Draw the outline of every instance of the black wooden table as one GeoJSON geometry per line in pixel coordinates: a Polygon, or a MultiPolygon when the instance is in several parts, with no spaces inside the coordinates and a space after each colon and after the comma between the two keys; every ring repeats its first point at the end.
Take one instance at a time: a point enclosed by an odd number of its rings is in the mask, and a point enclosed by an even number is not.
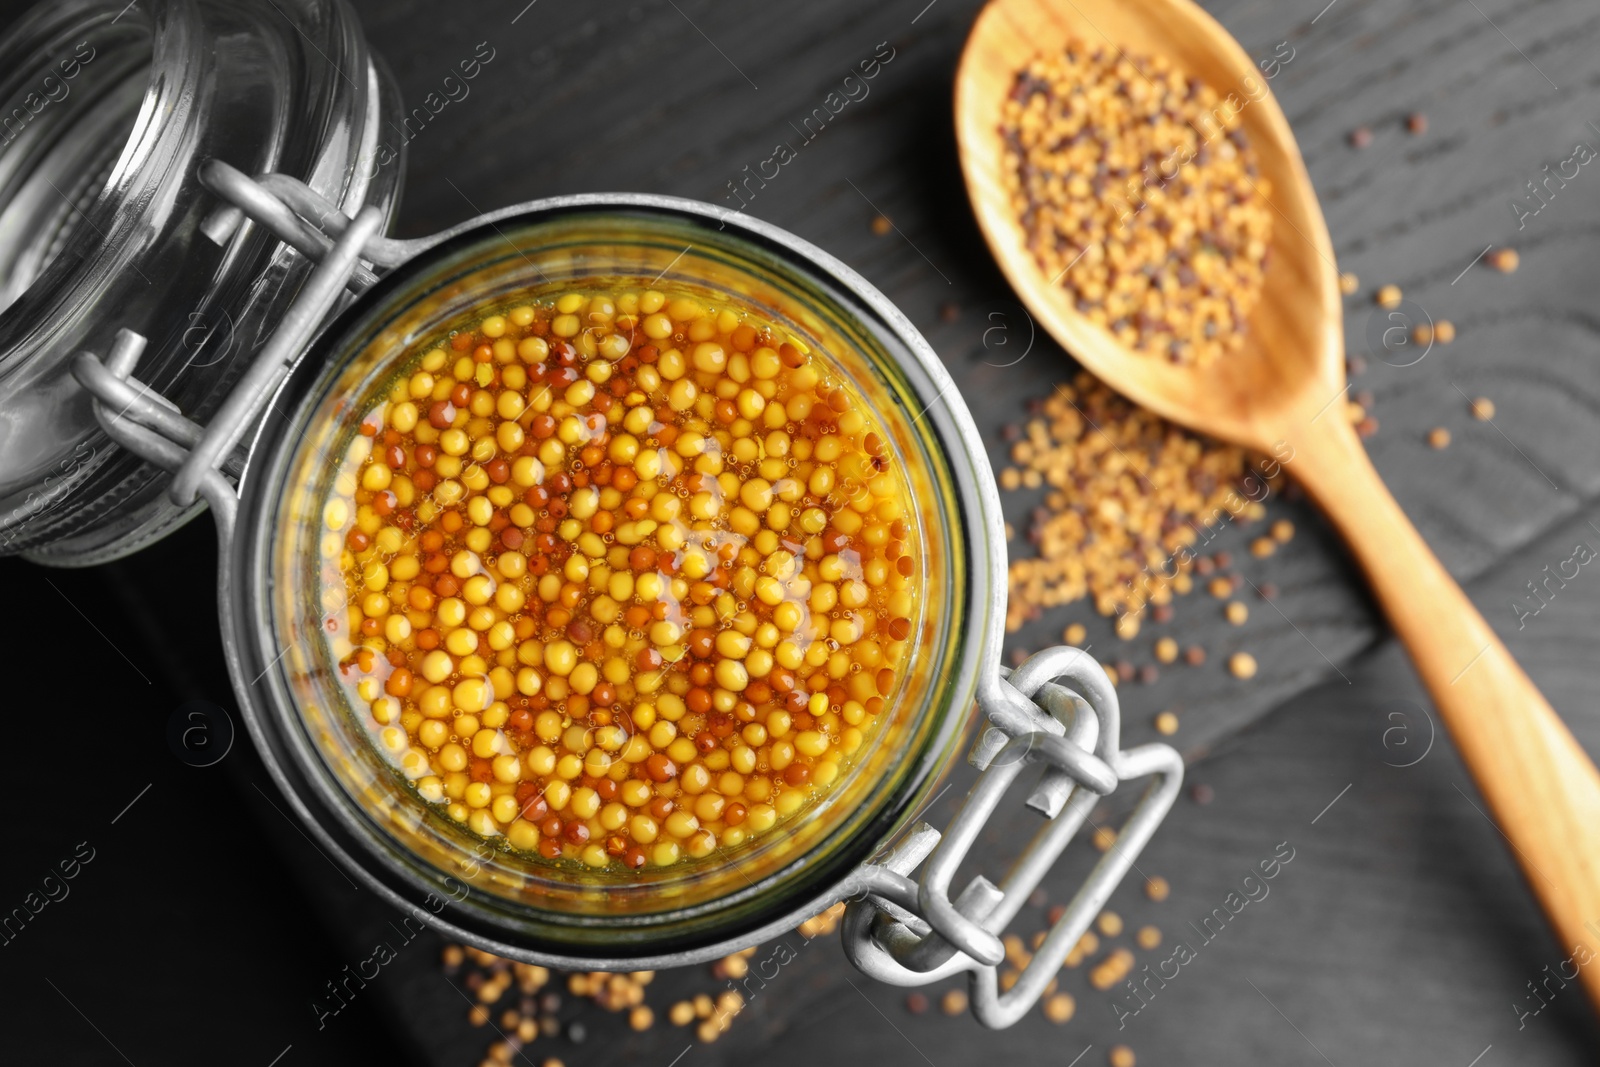
{"type": "MultiPolygon", "coordinates": [[[[1079,1011],[1064,1028],[1035,1015],[1001,1035],[961,1018],[908,1014],[902,993],[857,976],[832,940],[810,944],[712,1046],[664,1024],[638,1035],[595,1008],[562,1010],[588,1028],[588,1042],[539,1041],[518,1062],[685,1064],[855,1062],[958,1065],[1006,1055],[1030,1063],[1098,1065],[1120,1041],[1146,1064],[1571,1064],[1600,1062],[1600,1032],[1576,986],[1529,993],[1573,952],[1548,934],[1496,829],[1339,547],[1301,503],[1277,498],[1268,507],[1300,530],[1288,548],[1243,570],[1282,592],[1238,628],[1201,592],[1179,602],[1174,621],[1123,645],[1087,607],[1053,614],[1014,640],[1034,649],[1080,620],[1097,652],[1145,663],[1161,631],[1209,649],[1208,663],[1122,689],[1130,739],[1149,739],[1156,711],[1181,709],[1180,744],[1209,803],[1182,800],[1138,865],[1171,881],[1171,898],[1154,904],[1131,883],[1111,903],[1131,927],[1152,924],[1196,953],[1146,1004],[1088,989],[1081,968],[1063,977],[1079,1011]],[[1213,935],[1198,927],[1256,865],[1282,848],[1294,853],[1269,890],[1213,935]],[[1222,664],[1241,647],[1261,661],[1260,675],[1241,683],[1222,664]]],[[[1563,162],[1600,141],[1600,11],[1575,0],[1283,3],[1225,0],[1207,5],[1254,55],[1294,53],[1272,85],[1300,141],[1343,268],[1361,276],[1344,327],[1381,428],[1368,447],[1406,509],[1592,754],[1599,753],[1600,578],[1587,567],[1534,616],[1516,608],[1542,570],[1600,542],[1600,325],[1591,296],[1600,259],[1600,176],[1563,162]],[[1459,336],[1410,367],[1370,358],[1371,290],[1389,281],[1459,336]],[[1502,244],[1520,251],[1521,269],[1502,276],[1478,258],[1502,244]],[[1492,424],[1470,418],[1469,396],[1495,400],[1492,424]],[[1437,425],[1455,436],[1442,452],[1423,439],[1437,425]]],[[[6,717],[28,745],[7,769],[16,802],[0,898],[9,910],[86,841],[95,858],[0,955],[7,1063],[361,1063],[476,1064],[494,1033],[467,1025],[467,1004],[438,971],[438,942],[419,938],[340,1014],[318,1021],[311,1003],[384,934],[391,913],[335,870],[291,823],[244,738],[216,767],[184,766],[167,747],[168,717],[188,698],[233,706],[215,639],[209,523],[201,522],[136,559],[84,572],[51,572],[5,560],[11,681],[6,717]],[[83,656],[104,690],[86,701],[77,682],[83,656]]],[[[894,299],[943,356],[1001,462],[1001,429],[1074,367],[1043,335],[1013,364],[1032,328],[994,266],[966,207],[951,131],[951,76],[976,0],[767,5],[681,0],[627,4],[357,0],[367,31],[416,107],[470,56],[481,71],[412,140],[400,230],[415,236],[519,199],[589,190],[646,190],[735,205],[729,187],[786,142],[799,151],[745,208],[838,254],[894,299]],[[796,131],[859,62],[892,51],[871,86],[807,139],[796,131]]],[[[660,976],[650,1001],[717,985],[703,969],[660,976]]],[[[1083,851],[1047,884],[1051,900],[1065,899],[1086,861],[1083,851]]],[[[1249,533],[1230,530],[1216,544],[1245,557],[1249,533]]],[[[1034,502],[1018,493],[1007,504],[1019,520],[1034,502]]]]}

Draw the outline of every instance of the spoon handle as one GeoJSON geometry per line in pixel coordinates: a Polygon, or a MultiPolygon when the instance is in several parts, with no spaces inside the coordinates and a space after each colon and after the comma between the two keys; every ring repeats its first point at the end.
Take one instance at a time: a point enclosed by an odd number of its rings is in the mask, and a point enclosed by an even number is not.
{"type": "MultiPolygon", "coordinates": [[[[1504,834],[1556,932],[1563,957],[1579,967],[1592,953],[1600,957],[1600,773],[1551,707],[1416,531],[1377,473],[1352,428],[1332,416],[1319,426],[1315,422],[1289,466],[1346,540],[1371,583],[1377,599],[1432,696],[1499,829],[1504,834]]],[[[1600,1011],[1600,958],[1579,971],[1590,1000],[1600,1011]]]]}

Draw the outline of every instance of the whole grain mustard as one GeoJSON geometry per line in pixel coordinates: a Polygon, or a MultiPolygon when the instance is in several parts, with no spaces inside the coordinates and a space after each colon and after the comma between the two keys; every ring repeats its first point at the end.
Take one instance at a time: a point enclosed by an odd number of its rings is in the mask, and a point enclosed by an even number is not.
{"type": "Polygon", "coordinates": [[[920,539],[908,485],[887,436],[857,392],[802,344],[744,309],[661,288],[576,290],[493,309],[438,343],[420,346],[367,409],[322,508],[325,630],[353,644],[337,671],[374,739],[423,799],[482,837],[549,860],[618,869],[667,866],[741,844],[797,815],[845,775],[898,690],[919,616],[920,539]]]}

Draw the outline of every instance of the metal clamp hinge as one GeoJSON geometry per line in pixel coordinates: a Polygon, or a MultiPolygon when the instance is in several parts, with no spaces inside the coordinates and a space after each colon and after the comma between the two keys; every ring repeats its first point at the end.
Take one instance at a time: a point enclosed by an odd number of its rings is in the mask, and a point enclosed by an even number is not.
{"type": "Polygon", "coordinates": [[[148,341],[134,330],[120,329],[104,359],[88,350],[75,355],[71,369],[76,380],[91,395],[96,419],[115,443],[174,474],[167,493],[176,505],[187,508],[202,498],[213,511],[225,540],[230,532],[238,501],[231,480],[240,469],[234,453],[271,395],[347,291],[363,292],[377,281],[371,265],[397,266],[422,242],[398,242],[381,236],[382,212],[369,206],[350,219],[304,183],[285,175],[269,174],[253,179],[221,161],[211,160],[201,166],[200,180],[225,203],[201,227],[217,242],[227,240],[244,215],[316,262],[310,276],[271,335],[206,426],[189,419],[174,404],[133,374],[148,341]]]}
{"type": "Polygon", "coordinates": [[[1013,672],[1002,672],[1003,708],[981,706],[991,721],[970,755],[982,773],[944,834],[920,822],[883,862],[862,868],[858,893],[847,906],[843,927],[846,954],[865,974],[903,987],[927,984],[966,970],[970,975],[971,1005],[979,1021],[995,1029],[1012,1025],[1035,1004],[1170,809],[1182,784],[1182,758],[1169,745],[1149,744],[1121,750],[1118,699],[1099,664],[1079,649],[1053,648],[1038,653],[1013,672]],[[1007,957],[1001,935],[1103,797],[1113,793],[1123,781],[1153,778],[1117,836],[1008,989],[1000,989],[999,966],[1007,957]],[[1045,770],[1027,805],[1046,819],[998,885],[979,874],[952,900],[954,874],[1022,770],[1038,763],[1045,770]]]}

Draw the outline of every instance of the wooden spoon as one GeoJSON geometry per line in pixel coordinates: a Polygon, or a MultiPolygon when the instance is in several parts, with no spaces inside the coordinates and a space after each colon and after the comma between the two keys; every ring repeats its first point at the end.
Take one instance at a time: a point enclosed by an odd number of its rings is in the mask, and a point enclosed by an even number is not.
{"type": "MultiPolygon", "coordinates": [[[[1332,244],[1293,136],[1257,65],[1219,24],[1188,0],[991,0],[975,23],[961,59],[955,90],[955,127],[968,190],[981,228],[1008,279],[1037,320],[1094,374],[1134,401],[1174,422],[1264,453],[1294,451],[1286,464],[1347,542],[1428,689],[1555,931],[1564,956],[1581,944],[1600,954],[1600,773],[1407,519],[1378,476],[1346,416],[1341,304],[1332,244]],[[1069,296],[1036,266],[1005,192],[1000,114],[1018,68],[1035,55],[1059,51],[1071,39],[1145,56],[1162,55],[1218,92],[1247,100],[1240,118],[1271,188],[1274,228],[1263,294],[1250,319],[1243,352],[1222,355],[1203,369],[1128,350],[1104,329],[1077,313],[1069,296]]],[[[1581,971],[1591,1002],[1600,1010],[1599,961],[1581,971]]]]}

